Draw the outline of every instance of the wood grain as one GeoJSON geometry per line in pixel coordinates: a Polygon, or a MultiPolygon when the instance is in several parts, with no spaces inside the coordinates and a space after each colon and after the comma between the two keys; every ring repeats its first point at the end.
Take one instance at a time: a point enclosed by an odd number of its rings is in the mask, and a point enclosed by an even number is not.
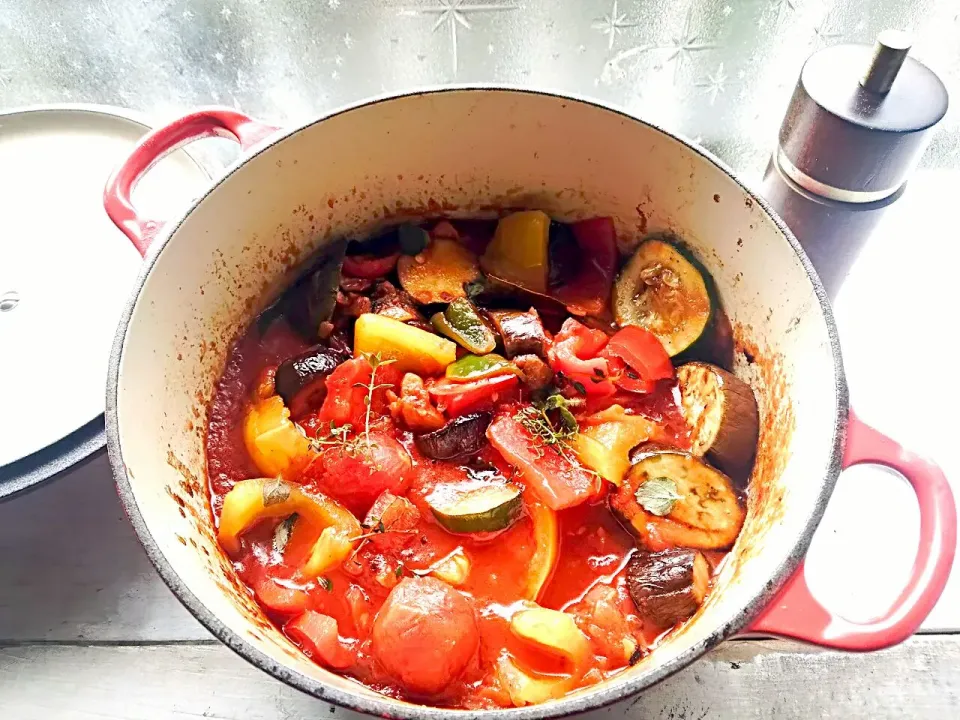
{"type": "MultiPolygon", "coordinates": [[[[938,720],[960,716],[960,636],[917,637],[896,648],[876,654],[845,654],[813,649],[785,641],[735,641],[724,644],[705,658],[634,699],[590,715],[667,720],[752,719],[909,718],[938,720]]],[[[339,716],[357,720],[362,716],[332,707],[292,689],[262,673],[218,643],[141,646],[107,646],[27,645],[0,647],[0,688],[4,718],[23,720],[190,720],[200,717],[228,720],[267,720],[339,716]]]]}

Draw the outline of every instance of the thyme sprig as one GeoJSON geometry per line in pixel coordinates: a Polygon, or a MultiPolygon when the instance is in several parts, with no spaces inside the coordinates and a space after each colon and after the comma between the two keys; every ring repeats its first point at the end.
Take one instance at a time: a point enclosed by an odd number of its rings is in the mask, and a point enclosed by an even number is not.
{"type": "Polygon", "coordinates": [[[551,449],[567,461],[574,464],[575,454],[570,443],[579,431],[578,421],[570,409],[568,400],[555,392],[547,397],[543,401],[534,403],[521,409],[515,416],[517,420],[534,438],[538,457],[542,457],[546,448],[551,449]],[[556,411],[557,421],[552,420],[550,413],[556,411]]]}

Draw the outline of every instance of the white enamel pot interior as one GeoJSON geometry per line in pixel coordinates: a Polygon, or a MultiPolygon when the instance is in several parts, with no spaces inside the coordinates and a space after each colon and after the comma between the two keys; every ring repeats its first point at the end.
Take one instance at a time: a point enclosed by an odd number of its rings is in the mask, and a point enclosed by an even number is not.
{"type": "Polygon", "coordinates": [[[834,325],[820,285],[790,233],[718,161],[661,130],[618,112],[574,99],[514,90],[454,89],[385,99],[349,108],[260,145],[190,209],[153,247],[115,344],[108,393],[108,445],[123,502],[151,558],[172,590],[215,635],[257,666],[304,691],[346,707],[384,716],[419,718],[459,715],[543,718],[588,710],[627,697],[678,670],[745,626],[770,599],[801,560],[837,477],[847,412],[847,396],[834,325]],[[737,372],[756,389],[763,419],[758,462],[753,476],[746,524],[712,593],[694,621],[620,676],[565,698],[529,708],[465,713],[420,706],[387,698],[309,662],[260,612],[215,541],[207,490],[203,443],[207,405],[233,339],[288,283],[297,263],[335,236],[362,234],[399,214],[476,216],[507,207],[535,207],[561,218],[612,215],[624,246],[651,232],[670,231],[690,244],[712,273],[738,338],[737,372]]]}

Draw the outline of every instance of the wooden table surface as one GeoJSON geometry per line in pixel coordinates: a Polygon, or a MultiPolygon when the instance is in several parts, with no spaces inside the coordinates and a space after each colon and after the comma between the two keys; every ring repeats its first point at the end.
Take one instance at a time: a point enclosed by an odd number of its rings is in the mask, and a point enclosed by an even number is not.
{"type": "MultiPolygon", "coordinates": [[[[166,720],[205,717],[239,720],[321,717],[346,714],[283,685],[251,666],[214,640],[186,611],[153,571],[119,505],[106,457],[102,455],[52,483],[0,507],[0,718],[21,720],[82,719],[166,720]]],[[[936,362],[953,363],[937,353],[937,342],[956,327],[955,267],[960,266],[960,251],[933,218],[917,226],[925,208],[950,201],[960,184],[960,172],[921,172],[863,252],[836,304],[853,404],[861,416],[918,451],[935,457],[955,481],[960,471],[954,448],[960,392],[956,383],[928,386],[923,376],[936,362]],[[903,250],[906,236],[912,256],[938,260],[905,272],[903,250]]],[[[898,647],[871,654],[843,654],[779,640],[732,640],[635,700],[602,712],[678,720],[717,718],[960,718],[960,582],[955,571],[947,590],[920,634],[898,647]]],[[[810,584],[831,606],[856,619],[883,611],[901,587],[917,545],[918,518],[915,500],[902,479],[873,468],[857,468],[844,474],[808,557],[810,584]]]]}

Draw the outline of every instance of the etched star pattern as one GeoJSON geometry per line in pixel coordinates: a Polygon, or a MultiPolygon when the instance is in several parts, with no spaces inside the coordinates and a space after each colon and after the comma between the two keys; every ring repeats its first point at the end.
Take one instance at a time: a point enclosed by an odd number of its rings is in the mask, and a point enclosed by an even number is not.
{"type": "Polygon", "coordinates": [[[459,65],[458,52],[458,28],[468,30],[472,27],[468,15],[472,13],[484,13],[513,11],[518,9],[518,5],[495,3],[470,3],[463,0],[437,0],[437,7],[401,9],[400,15],[435,15],[437,18],[432,28],[433,33],[446,25],[450,34],[452,67],[453,75],[457,74],[459,65]]]}
{"type": "Polygon", "coordinates": [[[345,47],[349,49],[353,47],[354,43],[354,40],[350,34],[351,33],[346,33],[343,37],[343,42],[345,47]]]}
{"type": "Polygon", "coordinates": [[[224,19],[228,20],[232,14],[232,10],[226,6],[222,6],[221,11],[220,9],[220,14],[224,19]]]}
{"type": "Polygon", "coordinates": [[[618,0],[614,0],[610,13],[592,22],[591,27],[606,36],[608,40],[608,49],[612,50],[617,37],[626,29],[636,27],[638,23],[628,21],[626,13],[619,13],[618,0]]]}
{"type": "Polygon", "coordinates": [[[668,51],[666,62],[674,62],[674,69],[673,80],[676,84],[682,65],[691,59],[694,54],[715,49],[719,46],[714,43],[702,41],[698,32],[694,32],[692,25],[693,6],[691,5],[686,15],[683,27],[679,36],[675,37],[670,44],[662,45],[656,45],[651,49],[668,51]]]}
{"type": "Polygon", "coordinates": [[[694,83],[697,87],[704,88],[705,93],[710,99],[710,104],[714,105],[718,96],[724,92],[729,79],[724,69],[724,64],[721,62],[714,73],[708,75],[706,81],[694,83]]]}
{"type": "Polygon", "coordinates": [[[829,12],[814,29],[814,40],[822,45],[826,45],[839,38],[842,37],[842,33],[838,32],[831,22],[832,18],[829,12]]]}
{"type": "Polygon", "coordinates": [[[341,0],[328,0],[328,7],[331,9],[337,9],[339,8],[341,4],[341,0]]]}

